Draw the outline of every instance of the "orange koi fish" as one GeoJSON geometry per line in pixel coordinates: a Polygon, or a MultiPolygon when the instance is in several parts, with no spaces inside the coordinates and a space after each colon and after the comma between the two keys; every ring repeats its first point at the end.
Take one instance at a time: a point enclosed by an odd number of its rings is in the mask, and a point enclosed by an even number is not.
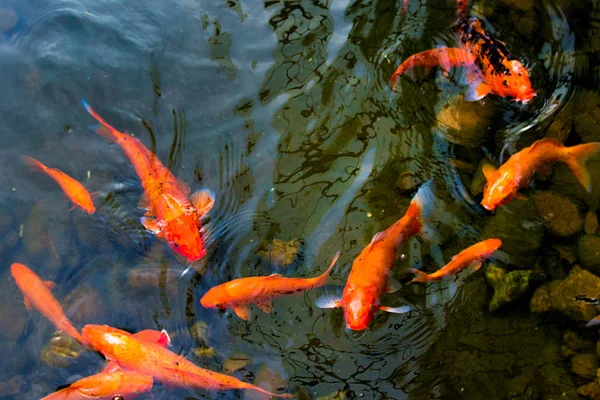
{"type": "Polygon", "coordinates": [[[479,270],[484,260],[490,257],[502,244],[501,240],[493,238],[482,241],[465,249],[453,257],[449,263],[434,273],[428,274],[412,268],[406,270],[416,275],[411,282],[419,282],[438,281],[448,276],[457,274],[467,268],[472,266],[475,271],[479,270]]]}
{"type": "Polygon", "coordinates": [[[205,308],[217,308],[221,309],[232,308],[239,317],[245,320],[250,319],[250,311],[249,304],[254,303],[265,313],[270,313],[273,307],[272,300],[279,296],[300,294],[311,289],[321,287],[327,283],[331,271],[339,256],[339,250],[327,270],[322,275],[312,278],[286,278],[279,274],[274,274],[264,277],[252,277],[237,279],[212,288],[199,300],[205,308]]]}
{"type": "Polygon", "coordinates": [[[460,48],[450,48],[444,47],[425,51],[414,55],[405,60],[397,69],[391,77],[390,84],[395,91],[398,76],[417,66],[424,66],[428,69],[435,66],[441,66],[446,72],[451,67],[465,66],[469,68],[467,75],[470,85],[469,89],[464,99],[470,101],[478,101],[490,93],[503,97],[507,97],[525,103],[531,100],[536,94],[530,82],[528,69],[512,55],[504,43],[493,38],[484,31],[480,21],[476,18],[467,19],[467,0],[457,0],[458,18],[455,29],[460,48]]]}
{"type": "MultiPolygon", "coordinates": [[[[171,345],[171,340],[168,334],[164,329],[160,332],[155,330],[147,329],[133,334],[133,337],[138,340],[157,344],[160,346],[165,348],[171,345]]],[[[104,369],[100,373],[107,373],[117,371],[121,369],[116,364],[112,362],[108,362],[104,369]]]]}
{"type": "Polygon", "coordinates": [[[50,168],[45,165],[36,159],[28,156],[22,156],[23,161],[33,169],[45,173],[49,176],[56,182],[71,201],[89,214],[93,214],[96,210],[90,194],[84,186],[79,182],[56,168],[50,168]]]}
{"type": "Polygon", "coordinates": [[[375,235],[369,245],[365,247],[355,260],[340,299],[333,296],[324,296],[316,300],[316,305],[322,308],[343,307],[347,328],[354,330],[362,330],[366,329],[378,310],[396,313],[405,313],[410,311],[410,307],[406,306],[394,308],[380,305],[379,298],[382,293],[390,293],[396,290],[396,284],[389,284],[388,277],[396,257],[397,249],[411,237],[419,233],[423,234],[429,229],[426,225],[426,221],[430,216],[433,205],[432,180],[421,187],[411,202],[405,215],[386,230],[375,235]]]}
{"type": "Polygon", "coordinates": [[[586,160],[600,152],[600,143],[596,142],[567,147],[553,139],[545,138],[535,142],[530,146],[513,155],[497,170],[489,164],[483,164],[483,170],[487,183],[484,189],[483,199],[481,203],[483,207],[490,211],[511,201],[514,197],[518,197],[518,189],[529,186],[537,170],[547,174],[554,163],[559,162],[567,164],[577,179],[587,191],[591,193],[591,179],[588,171],[585,166],[586,160]]]}
{"type": "Polygon", "coordinates": [[[92,399],[113,400],[115,395],[120,395],[125,396],[127,400],[135,398],[139,394],[149,391],[153,385],[153,379],[151,376],[132,371],[116,371],[114,372],[104,372],[83,378],[75,382],[68,387],[44,397],[40,400],[81,400],[92,399]]]}
{"type": "Polygon", "coordinates": [[[149,375],[166,385],[211,390],[229,390],[233,389],[252,390],[265,394],[281,398],[292,398],[291,394],[277,394],[271,393],[261,388],[239,380],[234,377],[222,374],[198,367],[183,357],[156,344],[139,340],[129,333],[106,325],[86,325],[82,330],[83,337],[98,351],[121,368],[149,375]]]}
{"type": "Polygon", "coordinates": [[[96,130],[99,134],[112,140],[120,146],[133,165],[141,181],[145,194],[140,202],[140,207],[148,210],[140,222],[159,238],[164,238],[173,250],[191,262],[201,259],[206,253],[204,238],[204,232],[201,228],[200,219],[214,206],[214,194],[209,190],[203,190],[196,192],[188,199],[191,190],[188,185],[176,179],[170,171],[162,164],[158,158],[137,139],[114,128],[98,115],[86,102],[82,100],[83,105],[90,114],[105,128],[96,130]]]}
{"type": "Polygon", "coordinates": [[[42,281],[39,276],[26,266],[19,263],[15,263],[11,265],[11,273],[17,285],[23,294],[25,306],[29,311],[33,306],[43,315],[54,324],[57,329],[66,333],[74,338],[81,343],[86,344],[83,338],[65,315],[63,310],[60,304],[52,294],[50,290],[55,284],[49,281],[42,281]]]}

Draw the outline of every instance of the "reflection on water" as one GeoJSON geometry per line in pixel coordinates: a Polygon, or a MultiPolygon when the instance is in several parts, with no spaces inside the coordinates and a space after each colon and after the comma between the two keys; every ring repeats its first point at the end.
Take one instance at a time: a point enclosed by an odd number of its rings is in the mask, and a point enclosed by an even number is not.
{"type": "MultiPolygon", "coordinates": [[[[574,207],[581,229],[559,238],[548,215],[562,210],[541,211],[534,200],[518,200],[490,215],[480,207],[484,162],[498,164],[535,140],[550,135],[570,145],[599,140],[598,48],[600,8],[594,2],[490,0],[472,2],[470,11],[529,68],[538,97],[525,106],[492,96],[478,102],[464,102],[464,71],[416,70],[400,79],[396,94],[386,86],[392,73],[411,54],[438,46],[454,46],[455,2],[409,0],[408,12],[402,13],[402,1],[86,1],[0,0],[0,111],[2,124],[0,224],[0,257],[4,264],[0,294],[0,348],[8,361],[0,370],[0,396],[7,398],[38,398],[104,367],[102,358],[71,343],[35,312],[27,312],[7,268],[14,261],[22,262],[58,285],[55,294],[78,329],[88,323],[107,324],[133,332],[145,329],[167,329],[173,340],[173,349],[201,367],[226,372],[265,388],[297,391],[299,398],[318,398],[338,391],[366,398],[574,398],[581,381],[571,371],[562,347],[564,330],[576,331],[591,343],[598,338],[578,320],[547,318],[529,312],[529,300],[536,287],[567,276],[573,263],[592,270],[600,265],[590,248],[598,239],[596,211],[600,205],[600,159],[589,160],[594,190],[587,194],[563,165],[536,179],[534,190],[563,195],[574,207]],[[339,291],[354,259],[373,237],[403,215],[415,190],[433,177],[437,188],[437,226],[443,242],[438,250],[415,238],[402,247],[392,275],[406,283],[402,270],[410,265],[431,271],[464,248],[487,237],[502,237],[504,255],[496,261],[501,268],[534,270],[539,277],[516,302],[493,313],[487,312],[492,290],[480,273],[426,285],[404,284],[400,291],[382,296],[383,305],[410,304],[413,312],[401,315],[379,312],[369,329],[361,334],[346,332],[341,310],[322,310],[315,307],[316,290],[302,296],[278,298],[272,315],[256,309],[250,322],[241,321],[234,313],[203,309],[198,300],[211,287],[234,278],[276,273],[305,278],[323,271],[338,248],[342,253],[326,293],[339,291]],[[139,224],[140,181],[120,149],[88,130],[89,119],[79,102],[82,97],[99,106],[116,128],[134,134],[193,190],[211,188],[217,201],[205,224],[209,254],[196,265],[186,265],[139,224]],[[42,157],[96,192],[97,213],[92,216],[70,209],[56,186],[30,172],[18,160],[21,153],[42,157]]],[[[171,390],[156,384],[152,398],[239,398],[242,393],[171,390]]]]}

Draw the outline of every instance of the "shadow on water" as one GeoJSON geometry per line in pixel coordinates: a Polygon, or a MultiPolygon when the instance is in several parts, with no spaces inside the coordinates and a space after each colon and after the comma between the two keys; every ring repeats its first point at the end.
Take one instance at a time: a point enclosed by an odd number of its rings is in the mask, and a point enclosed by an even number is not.
{"type": "MultiPolygon", "coordinates": [[[[546,261],[550,241],[534,202],[516,202],[492,215],[481,208],[483,161],[497,164],[536,139],[549,135],[567,143],[598,140],[596,113],[585,111],[597,105],[597,8],[564,1],[474,1],[469,10],[529,68],[538,96],[526,107],[492,95],[479,102],[464,102],[464,71],[415,70],[400,79],[396,93],[386,86],[392,73],[411,54],[436,47],[457,45],[452,30],[456,14],[454,1],[411,1],[405,14],[400,1],[123,1],[0,1],[0,85],[0,118],[4,123],[0,182],[5,189],[0,200],[0,256],[5,266],[0,293],[0,348],[10,362],[0,377],[0,397],[35,399],[102,368],[102,358],[52,334],[52,326],[35,312],[26,312],[7,267],[20,260],[58,286],[54,292],[78,329],[87,323],[109,324],[127,330],[168,329],[174,350],[197,364],[274,390],[297,391],[300,398],[317,398],[339,391],[365,398],[524,398],[523,390],[535,386],[537,395],[574,394],[577,386],[560,357],[562,325],[530,315],[526,301],[492,315],[488,311],[490,292],[480,272],[429,284],[407,284],[402,269],[412,266],[430,271],[476,240],[502,236],[505,255],[494,262],[509,269],[527,269],[546,261]],[[402,216],[418,187],[432,178],[436,187],[436,224],[441,237],[441,253],[417,237],[402,246],[392,274],[403,282],[401,291],[381,296],[382,305],[411,305],[411,313],[398,315],[379,312],[367,332],[347,332],[341,309],[317,309],[313,302],[322,291],[276,299],[272,315],[256,309],[247,323],[230,311],[204,310],[198,300],[211,287],[234,278],[275,273],[306,278],[323,272],[338,248],[342,253],[326,292],[343,286],[353,260],[372,238],[402,216]],[[134,134],[194,191],[210,187],[217,203],[203,223],[210,252],[191,269],[140,225],[137,204],[142,191],[134,171],[121,149],[87,128],[92,121],[78,103],[84,98],[118,129],[134,134]],[[21,153],[36,156],[70,174],[97,193],[97,213],[91,217],[69,207],[56,185],[17,162],[21,153]],[[301,243],[301,257],[292,252],[290,265],[272,265],[266,256],[277,244],[301,243]]],[[[240,398],[243,394],[169,389],[155,384],[152,398],[240,398]]],[[[539,186],[563,193],[571,188],[581,206],[598,209],[597,191],[589,195],[572,186],[557,188],[543,179],[539,186]]]]}

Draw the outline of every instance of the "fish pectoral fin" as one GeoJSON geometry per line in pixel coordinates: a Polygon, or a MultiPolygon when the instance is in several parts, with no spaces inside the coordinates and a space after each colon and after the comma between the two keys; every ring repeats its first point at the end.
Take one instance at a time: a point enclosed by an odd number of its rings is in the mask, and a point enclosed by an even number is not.
{"type": "Polygon", "coordinates": [[[256,305],[264,312],[270,314],[273,310],[273,305],[272,301],[268,300],[267,301],[257,302],[256,305]]]}
{"type": "Polygon", "coordinates": [[[25,297],[24,300],[24,304],[27,310],[30,311],[33,307],[32,303],[31,303],[27,297],[25,297]]]}
{"type": "Polygon", "coordinates": [[[140,221],[145,228],[149,231],[158,236],[161,232],[163,227],[163,224],[159,222],[156,218],[148,217],[143,217],[139,219],[141,220],[140,221]]]}
{"type": "Polygon", "coordinates": [[[409,306],[393,307],[380,306],[379,308],[380,310],[392,313],[399,314],[407,313],[411,311],[411,309],[409,306]]]}
{"type": "Polygon", "coordinates": [[[214,207],[215,199],[215,195],[210,189],[204,189],[199,191],[195,192],[190,196],[190,200],[193,206],[195,207],[197,215],[201,218],[205,215],[214,207]]]}
{"type": "Polygon", "coordinates": [[[320,308],[337,308],[342,306],[341,303],[341,299],[339,296],[333,295],[325,295],[320,297],[315,301],[315,305],[320,308]]]}
{"type": "Polygon", "coordinates": [[[165,348],[171,345],[171,341],[170,337],[167,332],[167,331],[163,329],[161,332],[161,333],[157,342],[160,346],[165,347],[165,348]]]}
{"type": "Polygon", "coordinates": [[[239,307],[234,307],[233,310],[238,317],[244,320],[248,321],[251,317],[251,311],[250,307],[246,306],[237,306],[239,307]]]}
{"type": "Polygon", "coordinates": [[[150,209],[150,205],[149,200],[146,194],[142,194],[138,203],[138,208],[143,209],[149,210],[150,209]]]}
{"type": "Polygon", "coordinates": [[[386,283],[385,293],[393,293],[401,289],[402,287],[401,283],[399,281],[392,277],[388,277],[387,284],[386,283]]]}
{"type": "Polygon", "coordinates": [[[495,172],[496,172],[496,168],[490,164],[486,163],[484,163],[482,167],[482,171],[485,177],[487,182],[489,182],[493,180],[495,172]]]}
{"type": "Polygon", "coordinates": [[[273,278],[277,279],[282,278],[282,275],[277,273],[274,273],[270,275],[265,278],[266,279],[273,278]]]}
{"type": "Polygon", "coordinates": [[[465,95],[465,101],[477,101],[483,98],[489,94],[492,90],[492,86],[481,81],[477,80],[470,84],[468,89],[465,95]]]}
{"type": "Polygon", "coordinates": [[[102,373],[110,373],[115,372],[120,370],[120,367],[115,363],[111,361],[109,361],[101,372],[102,373]]]}
{"type": "Polygon", "coordinates": [[[521,200],[528,200],[528,197],[521,194],[517,192],[514,197],[521,200]]]}
{"type": "Polygon", "coordinates": [[[474,272],[478,271],[481,267],[483,263],[483,261],[480,260],[473,262],[471,265],[473,272],[474,272]]]}
{"type": "Polygon", "coordinates": [[[595,326],[600,325],[600,316],[598,316],[590,320],[586,325],[586,327],[591,327],[595,326]]]}
{"type": "Polygon", "coordinates": [[[43,283],[49,290],[53,290],[56,286],[56,284],[52,281],[43,281],[43,283]]]}

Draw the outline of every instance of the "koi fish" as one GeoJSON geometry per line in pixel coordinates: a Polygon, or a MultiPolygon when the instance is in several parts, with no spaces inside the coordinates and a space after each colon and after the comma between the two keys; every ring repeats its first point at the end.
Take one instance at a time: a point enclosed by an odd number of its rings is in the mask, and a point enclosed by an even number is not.
{"type": "Polygon", "coordinates": [[[450,67],[468,66],[467,78],[469,81],[469,89],[464,99],[471,101],[478,101],[490,93],[503,97],[507,97],[525,103],[537,96],[530,82],[528,69],[512,55],[504,43],[493,38],[484,31],[480,21],[476,18],[467,19],[467,0],[457,0],[458,18],[455,28],[457,39],[460,47],[454,48],[443,47],[418,53],[405,60],[396,70],[390,79],[390,86],[395,90],[398,77],[414,67],[424,66],[428,69],[435,66],[439,66],[445,71],[449,71],[450,67]]]}
{"type": "Polygon", "coordinates": [[[453,257],[449,263],[434,273],[428,274],[413,268],[408,268],[407,271],[416,275],[411,282],[419,282],[438,281],[450,275],[455,275],[467,268],[472,266],[475,271],[479,270],[484,260],[490,257],[502,244],[501,240],[495,238],[482,241],[465,249],[453,257]]]}
{"type": "Polygon", "coordinates": [[[108,359],[124,369],[134,371],[151,376],[165,385],[212,390],[229,390],[233,389],[252,390],[279,398],[292,398],[292,394],[277,394],[271,393],[259,387],[242,381],[237,378],[198,367],[183,357],[157,344],[136,339],[132,334],[106,325],[86,325],[82,330],[82,335],[95,349],[103,354],[108,359]]]}
{"type": "Polygon", "coordinates": [[[154,379],[151,376],[132,371],[116,371],[112,372],[103,372],[83,378],[75,382],[68,387],[46,396],[40,400],[78,400],[93,399],[112,400],[115,395],[120,395],[125,396],[128,400],[138,396],[137,395],[148,391],[152,388],[154,379]]]}
{"type": "MultiPolygon", "coordinates": [[[[133,337],[138,340],[157,344],[160,346],[165,348],[171,345],[171,340],[166,330],[159,331],[148,329],[133,334],[133,337]]],[[[117,371],[121,369],[116,364],[112,362],[108,362],[104,369],[100,373],[107,373],[117,371]]]]}
{"type": "Polygon", "coordinates": [[[383,306],[379,303],[379,298],[382,293],[390,293],[397,290],[396,283],[391,283],[388,277],[396,257],[397,249],[411,237],[417,234],[427,234],[428,229],[426,221],[431,215],[433,204],[432,180],[421,187],[411,202],[405,215],[386,230],[375,235],[369,245],[365,247],[353,263],[352,268],[340,299],[334,296],[324,296],[317,299],[316,305],[322,308],[343,308],[347,327],[353,330],[362,330],[366,329],[378,310],[396,313],[405,313],[410,311],[410,307],[404,306],[395,308],[383,306]]]}
{"type": "Polygon", "coordinates": [[[17,285],[23,294],[25,307],[29,310],[34,307],[43,315],[54,324],[57,329],[66,333],[84,345],[85,341],[83,338],[65,315],[63,310],[60,304],[52,294],[50,290],[55,284],[49,281],[42,281],[39,276],[26,266],[19,263],[15,263],[11,265],[11,273],[17,285]]]}
{"type": "Polygon", "coordinates": [[[513,155],[497,170],[489,164],[484,164],[482,169],[487,182],[484,190],[483,199],[481,203],[484,208],[491,211],[510,202],[514,197],[518,197],[518,189],[529,186],[536,171],[548,173],[553,164],[557,162],[565,163],[573,172],[577,179],[587,191],[591,193],[591,178],[584,164],[588,159],[600,152],[600,142],[588,143],[570,147],[566,147],[554,139],[546,138],[535,142],[530,146],[513,155]]]}
{"type": "Polygon", "coordinates": [[[287,278],[279,274],[274,274],[264,277],[252,277],[237,279],[211,288],[200,300],[203,307],[210,308],[217,308],[221,309],[232,308],[239,317],[245,320],[250,319],[250,304],[255,303],[264,313],[270,313],[273,308],[272,299],[285,295],[299,294],[311,289],[321,287],[327,283],[331,271],[339,256],[340,252],[338,251],[328,268],[322,275],[312,278],[287,278]]]}
{"type": "Polygon", "coordinates": [[[84,186],[79,182],[63,172],[55,168],[50,168],[45,165],[33,157],[26,156],[22,156],[23,161],[33,169],[38,171],[43,172],[52,178],[56,182],[71,201],[89,214],[93,214],[96,210],[90,194],[84,186]]]}
{"type": "Polygon", "coordinates": [[[188,185],[174,177],[172,173],[161,163],[157,156],[148,149],[137,139],[128,134],[122,133],[111,126],[90,107],[86,102],[82,100],[84,107],[104,128],[98,128],[96,132],[120,145],[125,154],[133,165],[144,190],[144,195],[140,201],[140,207],[147,210],[141,221],[145,228],[160,238],[164,238],[173,250],[191,262],[199,260],[206,255],[206,251],[204,239],[204,231],[201,226],[200,219],[210,211],[214,204],[214,194],[208,189],[196,192],[189,197],[190,189],[188,185]]]}

